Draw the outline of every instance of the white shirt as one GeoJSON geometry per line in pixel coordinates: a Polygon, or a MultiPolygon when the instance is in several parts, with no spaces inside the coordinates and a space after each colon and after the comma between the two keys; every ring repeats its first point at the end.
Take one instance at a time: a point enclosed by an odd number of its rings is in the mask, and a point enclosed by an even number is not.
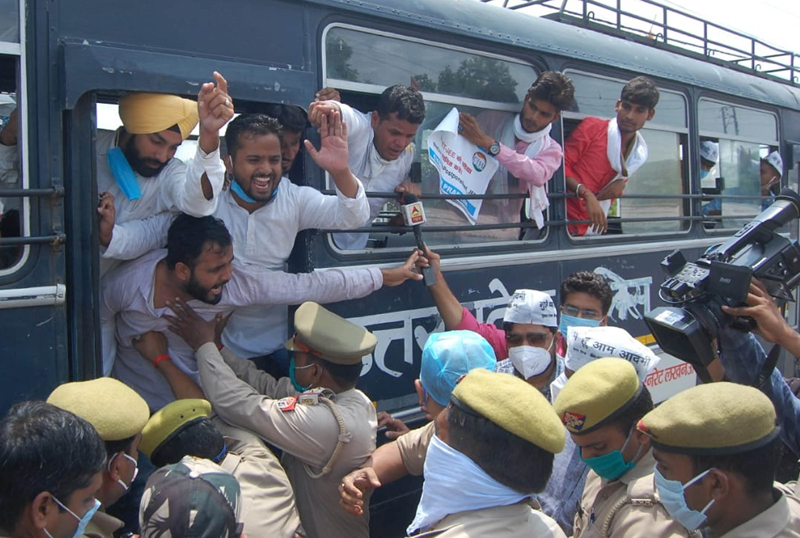
{"type": "MultiPolygon", "coordinates": [[[[19,150],[17,145],[7,146],[0,143],[0,190],[9,189],[16,189],[20,188],[20,173],[19,150]]],[[[15,198],[0,198],[0,214],[15,209],[19,209],[21,198],[13,197],[15,198]]]]}
{"type": "Polygon", "coordinates": [[[136,172],[136,177],[142,196],[136,200],[129,200],[119,187],[109,167],[107,155],[109,150],[117,146],[117,131],[98,131],[96,147],[97,155],[97,188],[99,193],[108,192],[114,196],[116,214],[112,240],[101,256],[101,276],[122,260],[134,259],[156,248],[163,247],[165,234],[175,213],[181,212],[200,217],[213,214],[224,183],[225,168],[220,158],[219,149],[207,154],[198,146],[194,157],[187,165],[173,157],[158,175],[147,179],[136,172]],[[213,193],[211,200],[206,200],[200,179],[204,173],[208,177],[213,193]],[[140,222],[149,217],[155,217],[145,222],[140,222]]]}
{"type": "MultiPolygon", "coordinates": [[[[343,103],[336,103],[340,108],[343,121],[347,124],[348,134],[349,164],[352,173],[363,182],[365,190],[375,192],[391,192],[409,177],[414,155],[414,144],[409,144],[398,158],[393,161],[381,159],[373,144],[374,134],[371,124],[372,112],[366,114],[356,110],[343,103]]],[[[369,237],[369,233],[338,233],[333,235],[336,244],[340,249],[352,250],[365,248],[369,237]]],[[[388,199],[384,198],[369,198],[370,216],[360,227],[369,226],[378,215],[388,199]]]]}
{"type": "MultiPolygon", "coordinates": [[[[157,410],[175,399],[168,384],[161,374],[136,351],[132,344],[133,338],[150,331],[162,332],[167,338],[169,354],[176,366],[199,383],[198,367],[193,350],[177,335],[169,331],[167,322],[161,315],[171,313],[168,308],[155,308],[153,302],[155,267],[168,254],[164,248],[118,266],[102,280],[101,307],[100,315],[103,345],[103,375],[111,375],[127,384],[144,398],[152,410],[157,410]]],[[[249,266],[246,272],[235,266],[232,277],[224,288],[221,301],[216,306],[194,300],[187,303],[208,321],[218,313],[229,314],[234,308],[256,304],[299,304],[306,301],[326,303],[363,297],[380,288],[383,283],[382,274],[378,268],[358,269],[333,269],[303,274],[291,274],[249,266]]]]}
{"type": "MultiPolygon", "coordinates": [[[[297,233],[306,229],[319,228],[344,229],[358,227],[368,218],[369,210],[363,187],[358,179],[358,190],[355,198],[350,198],[337,191],[337,196],[327,196],[310,187],[295,185],[285,176],[280,182],[277,193],[271,201],[251,214],[239,205],[229,190],[223,192],[214,216],[223,221],[231,234],[233,242],[235,262],[245,269],[253,265],[282,272],[293,248],[297,233]]],[[[222,342],[240,357],[249,358],[268,354],[281,347],[287,337],[288,310],[285,305],[256,305],[248,307],[238,308],[228,322],[222,342]]]]}

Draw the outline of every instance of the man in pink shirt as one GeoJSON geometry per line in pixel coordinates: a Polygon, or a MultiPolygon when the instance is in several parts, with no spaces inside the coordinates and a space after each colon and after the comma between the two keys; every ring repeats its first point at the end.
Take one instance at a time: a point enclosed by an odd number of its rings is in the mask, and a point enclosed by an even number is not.
{"type": "MultiPolygon", "coordinates": [[[[519,114],[501,124],[495,133],[495,138],[486,134],[473,116],[465,113],[460,114],[460,133],[472,143],[487,149],[488,153],[497,158],[501,166],[495,177],[504,180],[508,172],[519,181],[519,192],[529,192],[529,197],[525,202],[525,216],[535,221],[540,231],[544,225],[544,210],[549,206],[545,189],[545,185],[562,163],[562,148],[549,134],[553,123],[559,120],[561,111],[570,107],[573,103],[574,87],[570,79],[559,72],[547,71],[541,73],[528,91],[519,114]]],[[[535,229],[527,229],[536,232],[532,238],[539,234],[535,229]]]]}

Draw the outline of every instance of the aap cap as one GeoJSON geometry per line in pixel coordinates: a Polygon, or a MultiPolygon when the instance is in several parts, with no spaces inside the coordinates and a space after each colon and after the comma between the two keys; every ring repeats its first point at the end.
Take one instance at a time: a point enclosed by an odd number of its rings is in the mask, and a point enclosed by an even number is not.
{"type": "Polygon", "coordinates": [[[159,132],[169,129],[175,125],[179,127],[183,140],[187,139],[199,121],[198,104],[194,101],[169,94],[139,93],[134,93],[120,99],[118,111],[125,130],[132,134],[150,134],[159,132]]]}
{"type": "Polygon", "coordinates": [[[377,344],[377,338],[363,327],[355,324],[331,312],[314,302],[305,302],[296,310],[294,322],[295,335],[285,343],[286,349],[293,351],[303,351],[337,364],[346,365],[352,365],[360,363],[363,357],[371,353],[377,344]]]}
{"type": "Polygon", "coordinates": [[[142,431],[142,437],[139,449],[149,458],[153,459],[153,455],[163,446],[187,427],[208,417],[211,413],[212,408],[209,401],[202,399],[183,399],[174,401],[157,411],[147,422],[142,431]]]}
{"type": "Polygon", "coordinates": [[[763,159],[775,169],[779,177],[782,177],[783,171],[783,163],[782,159],[780,155],[777,151],[774,151],[769,154],[763,159]]]}
{"type": "Polygon", "coordinates": [[[47,399],[48,403],[70,412],[84,419],[94,426],[103,441],[117,441],[127,439],[141,432],[150,415],[149,407],[143,398],[125,384],[113,378],[103,377],[88,381],[65,383],[56,388],[47,399]]]}
{"type": "Polygon", "coordinates": [[[652,446],[661,450],[692,455],[727,455],[750,451],[765,445],[776,437],[780,430],[776,425],[776,415],[774,407],[768,397],[755,388],[728,382],[718,382],[696,386],[677,394],[643,417],[638,426],[639,430],[650,435],[652,446]]]}
{"type": "Polygon", "coordinates": [[[701,158],[714,163],[718,161],[719,152],[718,148],[718,144],[710,141],[703,141],[700,146],[700,154],[701,158]]]}
{"type": "Polygon", "coordinates": [[[527,324],[535,324],[550,327],[558,327],[557,312],[551,297],[547,294],[541,291],[525,289],[515,290],[510,299],[504,315],[504,322],[527,324]]]}
{"type": "Polygon", "coordinates": [[[480,415],[505,430],[553,454],[559,453],[563,450],[565,442],[565,430],[548,400],[535,388],[524,381],[509,374],[492,372],[481,369],[476,369],[468,373],[455,388],[450,401],[457,407],[468,413],[480,415]]]}
{"type": "Polygon", "coordinates": [[[554,402],[554,408],[558,416],[569,431],[576,434],[588,433],[602,426],[617,417],[631,405],[644,388],[633,365],[625,360],[616,358],[601,358],[582,367],[570,377],[554,402]]]}
{"type": "Polygon", "coordinates": [[[462,330],[434,333],[430,335],[423,348],[420,372],[420,382],[427,393],[440,405],[446,406],[459,379],[473,369],[478,368],[492,371],[496,363],[496,356],[490,344],[481,336],[475,332],[462,330]]]}
{"type": "Polygon", "coordinates": [[[660,360],[651,350],[634,338],[626,331],[620,328],[599,326],[601,327],[569,327],[567,338],[567,351],[565,357],[565,367],[576,373],[580,368],[597,359],[607,357],[614,357],[623,359],[631,363],[635,368],[640,380],[644,380],[650,370],[654,369],[660,360]]]}
{"type": "Polygon", "coordinates": [[[166,466],[154,472],[148,480],[141,499],[139,517],[141,538],[226,538],[239,537],[243,526],[239,524],[242,501],[240,485],[235,477],[219,466],[208,460],[186,456],[178,463],[166,466]]]}

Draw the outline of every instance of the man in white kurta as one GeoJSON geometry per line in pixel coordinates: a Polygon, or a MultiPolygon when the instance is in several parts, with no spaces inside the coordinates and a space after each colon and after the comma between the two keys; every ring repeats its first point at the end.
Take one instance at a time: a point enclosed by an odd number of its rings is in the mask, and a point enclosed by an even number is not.
{"type": "MultiPolygon", "coordinates": [[[[387,88],[382,94],[375,111],[363,113],[352,108],[345,104],[330,100],[312,103],[309,108],[309,121],[319,127],[322,116],[327,116],[338,110],[347,126],[350,168],[356,177],[360,178],[368,192],[408,192],[420,196],[419,188],[408,180],[414,156],[414,137],[425,116],[424,102],[420,92],[406,86],[397,85],[387,88]]],[[[339,248],[347,250],[362,249],[366,247],[369,233],[336,233],[333,240],[339,248]]],[[[388,198],[369,198],[370,216],[361,224],[368,227],[379,214],[388,198]]]]}

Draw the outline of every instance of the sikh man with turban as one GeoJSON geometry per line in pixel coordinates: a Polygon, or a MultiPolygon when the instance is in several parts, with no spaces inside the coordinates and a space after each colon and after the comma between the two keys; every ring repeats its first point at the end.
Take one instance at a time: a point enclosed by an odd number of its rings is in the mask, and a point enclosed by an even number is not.
{"type": "Polygon", "coordinates": [[[101,276],[113,267],[116,260],[133,259],[164,245],[157,244],[177,211],[200,217],[214,213],[224,182],[225,169],[219,154],[219,130],[234,116],[233,102],[227,92],[227,81],[215,71],[215,81],[203,84],[198,94],[197,102],[169,94],[133,93],[119,100],[119,113],[123,126],[115,132],[97,132],[97,187],[102,196],[97,210],[100,216],[101,276]],[[196,154],[187,164],[173,157],[177,149],[200,121],[200,132],[196,154]]]}

